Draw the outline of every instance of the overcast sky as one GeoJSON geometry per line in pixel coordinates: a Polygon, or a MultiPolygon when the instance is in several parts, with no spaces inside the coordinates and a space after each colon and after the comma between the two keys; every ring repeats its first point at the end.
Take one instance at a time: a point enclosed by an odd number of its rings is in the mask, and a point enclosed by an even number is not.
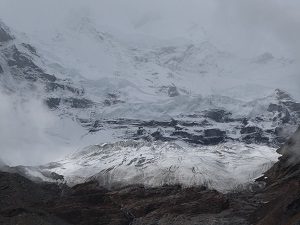
{"type": "Polygon", "coordinates": [[[255,57],[268,51],[278,58],[285,57],[295,60],[295,68],[294,77],[300,88],[300,77],[298,73],[300,69],[300,1],[292,0],[150,0],[50,0],[0,0],[0,17],[10,26],[19,31],[49,36],[57,29],[63,29],[67,24],[74,23],[80,18],[88,17],[101,29],[110,28],[131,34],[140,33],[153,36],[157,38],[169,39],[181,37],[191,41],[203,41],[208,40],[222,50],[238,54],[242,57],[255,57]]]}
{"type": "Polygon", "coordinates": [[[300,34],[300,13],[300,1],[292,0],[150,0],[50,0],[0,0],[0,14],[2,19],[19,30],[41,32],[42,29],[47,29],[59,26],[69,19],[72,13],[80,16],[87,15],[94,19],[96,23],[112,27],[129,32],[142,32],[156,36],[167,37],[191,36],[196,39],[203,39],[203,33],[216,44],[226,48],[241,52],[255,53],[266,51],[280,52],[289,51],[298,57],[300,34]]]}

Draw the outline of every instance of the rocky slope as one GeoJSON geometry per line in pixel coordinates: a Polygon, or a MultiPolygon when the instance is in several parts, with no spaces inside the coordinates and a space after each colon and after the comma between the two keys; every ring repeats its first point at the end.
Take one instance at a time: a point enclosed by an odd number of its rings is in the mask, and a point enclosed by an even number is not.
{"type": "Polygon", "coordinates": [[[287,141],[285,145],[281,147],[278,151],[282,156],[279,161],[269,170],[265,174],[265,176],[260,179],[267,183],[267,186],[262,195],[267,203],[264,207],[258,209],[256,215],[259,220],[259,224],[283,224],[294,225],[300,223],[300,162],[299,158],[300,148],[300,127],[297,132],[287,141]]]}
{"type": "Polygon", "coordinates": [[[279,151],[282,155],[279,161],[261,178],[247,190],[242,190],[230,193],[224,194],[201,187],[185,188],[175,185],[156,188],[146,188],[142,186],[132,186],[111,190],[101,187],[97,181],[92,181],[69,188],[68,186],[44,183],[36,184],[17,174],[1,172],[0,203],[1,207],[0,214],[0,224],[45,225],[54,224],[58,225],[77,224],[87,225],[104,224],[116,225],[123,224],[134,224],[138,225],[145,224],[214,224],[223,225],[227,224],[244,225],[248,224],[271,225],[297,225],[300,221],[299,194],[300,174],[299,158],[300,128],[294,135],[279,151]]]}

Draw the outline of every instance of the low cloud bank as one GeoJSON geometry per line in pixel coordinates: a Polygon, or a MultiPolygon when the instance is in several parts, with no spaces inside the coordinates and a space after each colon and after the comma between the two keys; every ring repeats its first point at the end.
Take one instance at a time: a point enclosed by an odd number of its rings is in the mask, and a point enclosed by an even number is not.
{"type": "Polygon", "coordinates": [[[16,165],[20,164],[27,165],[33,165],[45,163],[63,156],[62,154],[68,152],[70,149],[64,149],[55,145],[56,144],[49,139],[48,129],[59,119],[57,117],[47,110],[40,99],[33,98],[29,100],[22,100],[21,96],[8,95],[0,92],[0,100],[1,104],[0,111],[0,157],[7,165],[16,165]]]}

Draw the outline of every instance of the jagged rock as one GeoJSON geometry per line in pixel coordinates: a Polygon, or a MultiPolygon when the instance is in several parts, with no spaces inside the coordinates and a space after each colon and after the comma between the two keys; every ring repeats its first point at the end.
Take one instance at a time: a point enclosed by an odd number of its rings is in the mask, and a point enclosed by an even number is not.
{"type": "Polygon", "coordinates": [[[208,129],[204,130],[204,136],[207,137],[224,137],[226,136],[226,132],[224,131],[219,130],[221,129],[208,129]]]}
{"type": "Polygon", "coordinates": [[[107,95],[107,99],[104,100],[104,105],[107,106],[115,105],[121,103],[126,103],[118,98],[120,98],[118,94],[112,93],[108,93],[107,95]]]}
{"type": "Polygon", "coordinates": [[[249,144],[254,143],[259,144],[263,143],[264,144],[269,144],[269,140],[270,141],[268,137],[262,136],[262,135],[258,133],[253,133],[255,134],[251,134],[243,136],[242,139],[245,143],[249,144]]]}
{"type": "Polygon", "coordinates": [[[68,98],[63,100],[65,103],[69,104],[71,108],[86,108],[84,109],[92,107],[94,103],[91,100],[82,98],[68,98]]]}
{"type": "Polygon", "coordinates": [[[291,116],[289,112],[286,108],[281,105],[274,104],[270,104],[268,108],[268,112],[272,112],[276,115],[273,119],[273,121],[277,121],[279,119],[284,124],[290,122],[291,118],[291,116]]]}
{"type": "Polygon", "coordinates": [[[139,127],[136,134],[139,136],[141,136],[147,134],[147,132],[143,127],[139,127]]]}
{"type": "Polygon", "coordinates": [[[175,120],[173,119],[170,121],[157,121],[153,120],[149,121],[143,121],[143,122],[139,124],[144,127],[163,127],[165,128],[170,127],[174,127],[179,123],[175,120]]]}
{"type": "Polygon", "coordinates": [[[263,132],[262,129],[254,126],[246,126],[248,127],[243,127],[240,132],[242,134],[250,134],[257,133],[261,134],[263,132]]]}
{"type": "Polygon", "coordinates": [[[248,124],[248,119],[247,118],[243,118],[242,120],[242,124],[245,126],[249,125],[248,124]]]}
{"type": "Polygon", "coordinates": [[[259,143],[268,144],[269,142],[269,138],[264,136],[263,134],[263,130],[260,128],[253,126],[249,126],[247,127],[243,127],[240,132],[242,135],[242,141],[246,142],[247,144],[254,143],[259,143]]]}
{"type": "Polygon", "coordinates": [[[172,133],[171,136],[176,136],[182,138],[182,140],[183,140],[189,143],[196,144],[204,144],[204,139],[202,135],[197,135],[189,133],[185,131],[176,131],[172,133]]]}
{"type": "Polygon", "coordinates": [[[61,99],[59,98],[49,98],[45,100],[46,105],[51,109],[57,109],[59,106],[61,102],[61,99]]]}
{"type": "Polygon", "coordinates": [[[300,223],[300,209],[299,204],[300,194],[299,189],[300,191],[300,127],[297,132],[277,151],[282,155],[277,163],[258,180],[263,180],[267,185],[265,189],[261,194],[263,197],[266,204],[258,208],[252,218],[257,218],[256,224],[263,225],[276,224],[281,225],[290,224],[295,225],[300,223]]]}
{"type": "Polygon", "coordinates": [[[43,73],[43,70],[36,65],[35,64],[32,60],[23,53],[22,54],[14,44],[13,46],[8,49],[7,49],[5,54],[8,59],[9,59],[7,62],[10,67],[16,67],[22,69],[23,69],[27,68],[26,73],[27,74],[34,71],[34,72],[43,73]]]}
{"type": "Polygon", "coordinates": [[[276,89],[275,92],[277,99],[281,101],[287,101],[285,100],[289,101],[292,100],[291,96],[289,94],[282,90],[278,89],[276,89]]]}
{"type": "Polygon", "coordinates": [[[157,140],[165,142],[166,141],[170,141],[174,139],[167,137],[164,136],[163,130],[159,128],[159,129],[151,134],[151,137],[153,137],[155,141],[159,141],[157,140]]]}
{"type": "Polygon", "coordinates": [[[221,143],[225,141],[225,137],[210,137],[208,138],[204,138],[202,139],[202,143],[205,145],[216,145],[221,143]]]}
{"type": "Polygon", "coordinates": [[[273,104],[274,103],[270,104],[267,110],[270,112],[282,112],[283,111],[283,107],[281,105],[273,104]]]}
{"type": "Polygon", "coordinates": [[[0,73],[3,73],[4,71],[2,67],[1,66],[0,64],[0,73]]]}
{"type": "Polygon", "coordinates": [[[226,137],[226,132],[218,129],[207,129],[205,130],[204,131],[203,144],[208,145],[215,145],[225,141],[226,137]]]}
{"type": "Polygon", "coordinates": [[[59,108],[60,104],[66,104],[70,106],[72,108],[88,108],[92,107],[94,103],[91,101],[87,99],[81,98],[69,98],[65,99],[57,98],[48,98],[45,102],[47,106],[51,109],[55,109],[59,108]]]}
{"type": "Polygon", "coordinates": [[[282,103],[287,106],[291,111],[296,112],[300,112],[300,103],[298,103],[291,101],[286,101],[282,103]]]}
{"type": "Polygon", "coordinates": [[[9,32],[8,28],[7,28],[0,23],[0,43],[2,42],[6,42],[12,40],[13,40],[13,38],[9,33],[9,32]]]}
{"type": "Polygon", "coordinates": [[[175,126],[174,129],[175,127],[175,131],[180,131],[184,129],[185,128],[183,128],[179,126],[175,126]]]}
{"type": "Polygon", "coordinates": [[[231,113],[227,112],[224,110],[219,109],[215,109],[215,110],[206,111],[204,114],[204,116],[210,119],[215,121],[216,122],[229,122],[230,120],[231,113]]]}
{"type": "Polygon", "coordinates": [[[52,179],[58,181],[63,181],[64,180],[64,176],[62,175],[60,175],[54,172],[51,172],[50,177],[52,179]]]}
{"type": "Polygon", "coordinates": [[[178,124],[185,127],[192,127],[199,126],[202,125],[196,122],[190,122],[182,121],[178,121],[178,124]]]}
{"type": "Polygon", "coordinates": [[[22,47],[23,46],[27,49],[34,55],[38,56],[36,49],[31,45],[26,43],[22,43],[22,47]]]}
{"type": "Polygon", "coordinates": [[[53,82],[46,83],[46,91],[48,92],[52,92],[60,90],[67,91],[68,91],[77,95],[81,95],[84,94],[84,90],[78,88],[72,87],[72,86],[61,83],[57,83],[52,81],[53,82]]]}
{"type": "Polygon", "coordinates": [[[179,136],[183,138],[186,138],[191,139],[192,135],[189,133],[185,131],[176,131],[172,133],[172,136],[179,136]]]}
{"type": "Polygon", "coordinates": [[[39,75],[39,78],[43,80],[51,82],[55,82],[57,79],[54,75],[46,74],[47,73],[43,73],[39,75]]]}

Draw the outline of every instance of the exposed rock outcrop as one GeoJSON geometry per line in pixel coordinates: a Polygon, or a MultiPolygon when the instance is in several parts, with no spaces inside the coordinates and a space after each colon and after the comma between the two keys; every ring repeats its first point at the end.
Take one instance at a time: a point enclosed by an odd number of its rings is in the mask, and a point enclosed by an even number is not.
{"type": "Polygon", "coordinates": [[[256,224],[263,225],[275,224],[282,225],[295,225],[300,224],[300,127],[295,134],[277,151],[282,155],[279,161],[269,170],[265,174],[260,180],[264,180],[267,184],[266,188],[262,194],[265,202],[268,202],[265,206],[258,209],[255,215],[259,222],[256,224]]]}

